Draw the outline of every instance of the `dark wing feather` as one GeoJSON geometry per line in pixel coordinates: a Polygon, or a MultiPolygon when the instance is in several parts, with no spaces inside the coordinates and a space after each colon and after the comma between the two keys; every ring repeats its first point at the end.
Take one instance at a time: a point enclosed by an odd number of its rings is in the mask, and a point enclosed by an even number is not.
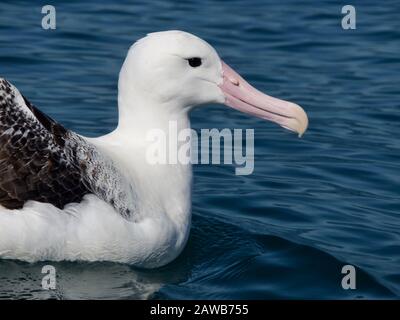
{"type": "Polygon", "coordinates": [[[133,210],[131,202],[132,197],[128,185],[109,159],[104,158],[95,147],[79,136],[68,130],[40,111],[21,95],[17,89],[4,79],[0,79],[0,204],[9,209],[21,208],[27,200],[33,200],[50,203],[61,209],[70,202],[80,202],[85,194],[94,193],[111,204],[124,216],[130,216],[133,210]],[[104,171],[109,174],[97,174],[104,171]]]}
{"type": "Polygon", "coordinates": [[[27,200],[33,200],[51,203],[62,209],[66,203],[79,202],[85,194],[90,192],[83,182],[78,168],[71,164],[64,149],[67,130],[42,113],[19,94],[18,90],[5,80],[0,80],[0,202],[4,207],[12,209],[21,208],[27,200]]]}

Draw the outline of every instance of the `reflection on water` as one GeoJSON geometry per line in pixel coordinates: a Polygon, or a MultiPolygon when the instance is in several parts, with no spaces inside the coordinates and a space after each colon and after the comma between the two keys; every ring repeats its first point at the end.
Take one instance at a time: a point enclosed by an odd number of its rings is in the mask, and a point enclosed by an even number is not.
{"type": "Polygon", "coordinates": [[[127,265],[110,263],[87,263],[47,262],[30,264],[13,261],[2,261],[0,264],[1,275],[0,276],[0,298],[23,299],[114,299],[147,299],[152,297],[167,281],[172,282],[182,280],[178,277],[182,276],[178,268],[174,269],[178,272],[173,272],[168,270],[148,272],[148,271],[135,269],[127,265]],[[56,290],[44,290],[42,287],[42,278],[47,274],[42,274],[42,267],[49,264],[56,268],[56,290]]]}
{"type": "Polygon", "coordinates": [[[41,271],[44,264],[24,265],[14,262],[2,262],[1,265],[2,274],[7,274],[7,277],[0,277],[0,297],[5,298],[17,298],[38,299],[51,298],[74,299],[101,299],[113,297],[140,299],[147,299],[160,288],[161,284],[156,277],[151,276],[149,277],[131,269],[129,266],[119,265],[98,264],[58,263],[51,263],[56,269],[58,274],[57,279],[56,290],[43,290],[41,285],[42,277],[41,271]]]}

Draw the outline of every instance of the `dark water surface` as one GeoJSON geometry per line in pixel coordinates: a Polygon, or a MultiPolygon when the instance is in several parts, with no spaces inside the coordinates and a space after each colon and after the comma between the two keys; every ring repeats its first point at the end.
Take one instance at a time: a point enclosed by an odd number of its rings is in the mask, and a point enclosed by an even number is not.
{"type": "Polygon", "coordinates": [[[346,31],[341,28],[341,1],[196,1],[174,2],[155,1],[91,2],[79,1],[67,3],[51,1],[57,10],[57,31],[41,30],[41,5],[28,1],[1,1],[0,6],[0,74],[11,81],[36,105],[70,129],[89,136],[105,134],[115,127],[117,118],[116,103],[118,71],[131,43],[149,32],[171,29],[180,29],[197,34],[211,43],[223,58],[253,84],[269,94],[299,103],[309,113],[310,129],[301,140],[276,126],[220,106],[202,107],[193,113],[192,120],[194,128],[255,128],[255,170],[251,176],[235,176],[233,166],[196,166],[193,196],[193,224],[190,240],[183,254],[171,264],[158,270],[142,271],[129,266],[109,263],[54,263],[58,272],[59,289],[51,292],[40,290],[42,262],[34,265],[13,261],[0,261],[0,298],[167,298],[239,298],[272,299],[279,298],[399,298],[400,291],[400,3],[396,1],[351,1],[357,10],[357,29],[346,31]],[[357,272],[357,289],[344,291],[341,286],[341,267],[347,264],[355,265],[357,272]]]}

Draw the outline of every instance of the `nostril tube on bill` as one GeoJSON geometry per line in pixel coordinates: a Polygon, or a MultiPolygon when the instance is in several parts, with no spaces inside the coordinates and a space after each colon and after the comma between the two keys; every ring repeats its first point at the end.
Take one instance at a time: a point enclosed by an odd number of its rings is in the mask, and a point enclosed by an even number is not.
{"type": "Polygon", "coordinates": [[[239,84],[239,80],[238,80],[235,78],[229,78],[229,80],[233,85],[238,86],[239,84]]]}

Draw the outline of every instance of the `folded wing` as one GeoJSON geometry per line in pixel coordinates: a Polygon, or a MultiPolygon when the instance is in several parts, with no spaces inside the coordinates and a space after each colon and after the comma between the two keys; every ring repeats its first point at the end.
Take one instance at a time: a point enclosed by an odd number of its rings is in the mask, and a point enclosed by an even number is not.
{"type": "Polygon", "coordinates": [[[80,202],[85,194],[91,193],[95,194],[115,207],[123,216],[128,217],[133,214],[134,209],[132,192],[131,187],[110,160],[103,156],[95,147],[80,136],[67,129],[40,111],[34,106],[12,85],[4,79],[0,79],[0,205],[10,209],[17,209],[22,207],[26,201],[31,200],[50,203],[59,208],[63,208],[67,204],[73,202],[80,202]]]}

